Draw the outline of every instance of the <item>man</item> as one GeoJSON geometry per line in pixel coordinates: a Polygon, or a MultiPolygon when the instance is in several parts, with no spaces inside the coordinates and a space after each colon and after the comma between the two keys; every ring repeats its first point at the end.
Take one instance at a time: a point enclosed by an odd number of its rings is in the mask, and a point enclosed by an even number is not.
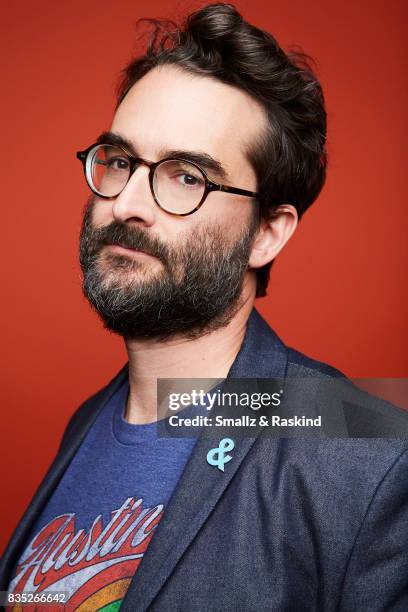
{"type": "MultiPolygon", "coordinates": [[[[398,439],[347,439],[346,435],[377,436],[365,420],[362,435],[351,411],[331,412],[341,417],[340,438],[268,437],[257,433],[235,439],[230,429],[214,437],[160,437],[156,431],[158,379],[248,379],[256,391],[268,380],[284,380],[286,394],[293,380],[307,380],[320,398],[324,381],[337,381],[341,374],[286,347],[253,308],[255,297],[265,295],[270,265],[292,235],[299,219],[317,197],[324,183],[326,118],[320,85],[301,57],[287,56],[270,35],[246,23],[231,5],[214,4],[193,13],[179,31],[157,21],[148,51],[126,68],[111,128],[79,155],[92,196],[86,208],[80,239],[80,257],[85,295],[108,329],[124,337],[129,361],[117,376],[77,410],[67,427],[56,458],[8,545],[1,567],[1,588],[11,593],[54,594],[53,607],[70,610],[241,610],[359,610],[407,610],[407,441],[398,439]]],[[[19,598],[7,600],[19,610],[19,598]]],[[[288,401],[281,410],[290,411],[293,404],[288,401]]],[[[407,422],[397,414],[401,428],[407,422]]]]}

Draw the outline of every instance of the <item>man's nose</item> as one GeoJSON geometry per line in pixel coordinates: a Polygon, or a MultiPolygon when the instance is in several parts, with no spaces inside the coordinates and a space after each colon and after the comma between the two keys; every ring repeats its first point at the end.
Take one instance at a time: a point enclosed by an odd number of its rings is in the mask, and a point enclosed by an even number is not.
{"type": "Polygon", "coordinates": [[[112,202],[112,212],[115,220],[126,222],[131,222],[133,221],[145,226],[150,226],[154,224],[157,212],[157,206],[154,201],[150,188],[149,181],[149,168],[145,166],[139,166],[134,172],[123,190],[112,202]]]}

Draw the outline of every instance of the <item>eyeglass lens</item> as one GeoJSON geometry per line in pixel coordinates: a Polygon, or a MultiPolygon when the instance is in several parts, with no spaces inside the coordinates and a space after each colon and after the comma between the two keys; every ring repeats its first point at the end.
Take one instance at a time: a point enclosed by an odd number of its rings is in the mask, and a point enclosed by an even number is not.
{"type": "MultiPolygon", "coordinates": [[[[165,160],[156,167],[153,178],[153,189],[155,198],[166,211],[182,214],[190,212],[196,208],[201,201],[205,191],[205,178],[198,168],[191,163],[180,160],[165,160]]],[[[86,175],[91,188],[102,196],[115,197],[123,190],[129,179],[130,173],[130,160],[121,149],[112,145],[98,145],[89,152],[86,164],[86,175]]]]}

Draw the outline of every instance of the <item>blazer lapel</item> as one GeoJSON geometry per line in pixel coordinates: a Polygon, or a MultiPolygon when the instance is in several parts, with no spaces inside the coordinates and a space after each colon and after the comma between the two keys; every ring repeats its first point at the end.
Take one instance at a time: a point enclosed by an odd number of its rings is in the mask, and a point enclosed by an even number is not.
{"type": "MultiPolygon", "coordinates": [[[[226,464],[223,472],[209,465],[206,460],[208,451],[219,444],[220,439],[201,434],[193,450],[190,458],[138,569],[131,583],[121,606],[121,612],[141,612],[147,609],[206,520],[228,485],[255,441],[262,428],[254,431],[254,437],[237,439],[232,455],[232,459],[226,464]]],[[[249,319],[244,341],[228,376],[230,378],[250,378],[247,390],[256,392],[258,388],[257,378],[284,378],[287,366],[287,352],[282,342],[254,309],[249,319]]],[[[227,435],[224,428],[221,439],[227,435]]],[[[234,438],[233,429],[230,436],[234,438]]]]}

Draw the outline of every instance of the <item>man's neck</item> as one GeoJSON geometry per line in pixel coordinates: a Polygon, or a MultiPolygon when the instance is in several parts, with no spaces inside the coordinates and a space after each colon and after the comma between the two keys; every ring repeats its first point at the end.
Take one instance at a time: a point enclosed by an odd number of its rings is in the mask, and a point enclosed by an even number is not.
{"type": "Polygon", "coordinates": [[[247,322],[253,307],[254,297],[246,299],[241,307],[227,325],[193,340],[181,338],[158,342],[154,340],[149,341],[127,340],[126,345],[129,362],[129,396],[125,416],[128,423],[139,424],[152,422],[157,420],[157,378],[212,378],[217,379],[226,377],[241,346],[245,334],[247,322]]]}

